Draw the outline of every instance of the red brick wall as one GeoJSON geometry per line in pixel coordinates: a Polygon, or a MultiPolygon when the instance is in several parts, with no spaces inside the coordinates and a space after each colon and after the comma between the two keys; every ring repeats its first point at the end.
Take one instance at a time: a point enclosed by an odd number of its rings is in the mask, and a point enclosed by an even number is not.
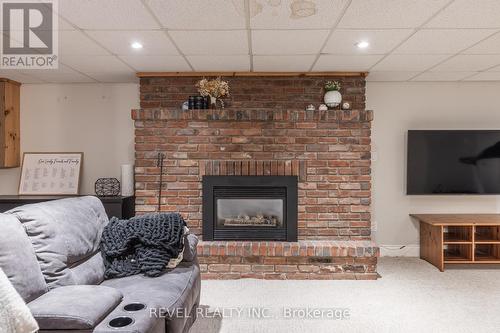
{"type": "Polygon", "coordinates": [[[299,183],[299,239],[318,239],[351,240],[370,238],[370,205],[371,189],[370,144],[372,112],[365,110],[365,79],[361,77],[228,77],[231,89],[231,97],[226,100],[226,110],[194,110],[186,112],[180,111],[180,105],[190,95],[196,94],[195,82],[201,78],[180,77],[166,78],[143,78],[140,85],[141,109],[132,112],[136,130],[136,209],[140,212],[155,211],[158,191],[159,170],[156,166],[156,158],[158,151],[166,154],[162,210],[182,212],[192,230],[201,235],[201,177],[205,172],[207,161],[264,161],[270,168],[266,174],[279,174],[281,168],[271,166],[286,165],[299,160],[303,174],[299,183]],[[342,82],[343,100],[351,102],[352,110],[307,111],[303,111],[306,105],[313,104],[317,107],[322,102],[324,81],[333,79],[342,82]]]}

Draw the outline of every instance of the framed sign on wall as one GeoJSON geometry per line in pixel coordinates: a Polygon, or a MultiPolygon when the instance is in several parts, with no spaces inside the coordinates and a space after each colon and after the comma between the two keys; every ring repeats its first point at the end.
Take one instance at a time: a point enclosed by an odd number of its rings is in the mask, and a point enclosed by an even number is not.
{"type": "Polygon", "coordinates": [[[83,153],[79,152],[72,153],[34,152],[26,152],[23,156],[22,168],[19,186],[19,195],[79,195],[80,178],[83,160],[83,153]]]}

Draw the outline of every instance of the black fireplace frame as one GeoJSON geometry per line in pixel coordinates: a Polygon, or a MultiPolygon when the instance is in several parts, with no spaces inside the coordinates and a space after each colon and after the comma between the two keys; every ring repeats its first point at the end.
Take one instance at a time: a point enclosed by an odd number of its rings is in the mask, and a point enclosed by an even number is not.
{"type": "Polygon", "coordinates": [[[202,200],[203,218],[203,240],[258,240],[281,241],[288,241],[293,242],[297,241],[298,217],[298,176],[203,176],[202,181],[202,192],[203,196],[202,200]],[[285,189],[286,193],[284,204],[285,225],[281,228],[243,227],[216,228],[216,214],[214,190],[222,188],[232,188],[234,187],[258,188],[260,187],[285,189]]]}

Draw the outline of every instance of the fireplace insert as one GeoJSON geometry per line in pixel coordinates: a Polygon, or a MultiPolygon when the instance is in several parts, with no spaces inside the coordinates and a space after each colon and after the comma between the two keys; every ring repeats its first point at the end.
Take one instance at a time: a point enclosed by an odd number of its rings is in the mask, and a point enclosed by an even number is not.
{"type": "Polygon", "coordinates": [[[203,240],[260,240],[297,241],[297,211],[298,199],[297,176],[203,176],[203,240]]]}

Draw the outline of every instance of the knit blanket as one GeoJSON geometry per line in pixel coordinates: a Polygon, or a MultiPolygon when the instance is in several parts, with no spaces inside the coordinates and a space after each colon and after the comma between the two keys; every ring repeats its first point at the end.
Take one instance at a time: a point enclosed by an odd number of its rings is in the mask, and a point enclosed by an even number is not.
{"type": "Polygon", "coordinates": [[[174,213],[156,213],[135,217],[128,220],[123,220],[113,217],[104,229],[100,246],[104,261],[106,279],[116,278],[139,274],[143,274],[150,277],[156,277],[165,272],[170,260],[178,257],[183,250],[183,237],[186,224],[180,214],[174,213]]]}
{"type": "Polygon", "coordinates": [[[38,325],[26,304],[10,282],[2,269],[0,267],[0,333],[30,333],[38,331],[38,325]]]}

